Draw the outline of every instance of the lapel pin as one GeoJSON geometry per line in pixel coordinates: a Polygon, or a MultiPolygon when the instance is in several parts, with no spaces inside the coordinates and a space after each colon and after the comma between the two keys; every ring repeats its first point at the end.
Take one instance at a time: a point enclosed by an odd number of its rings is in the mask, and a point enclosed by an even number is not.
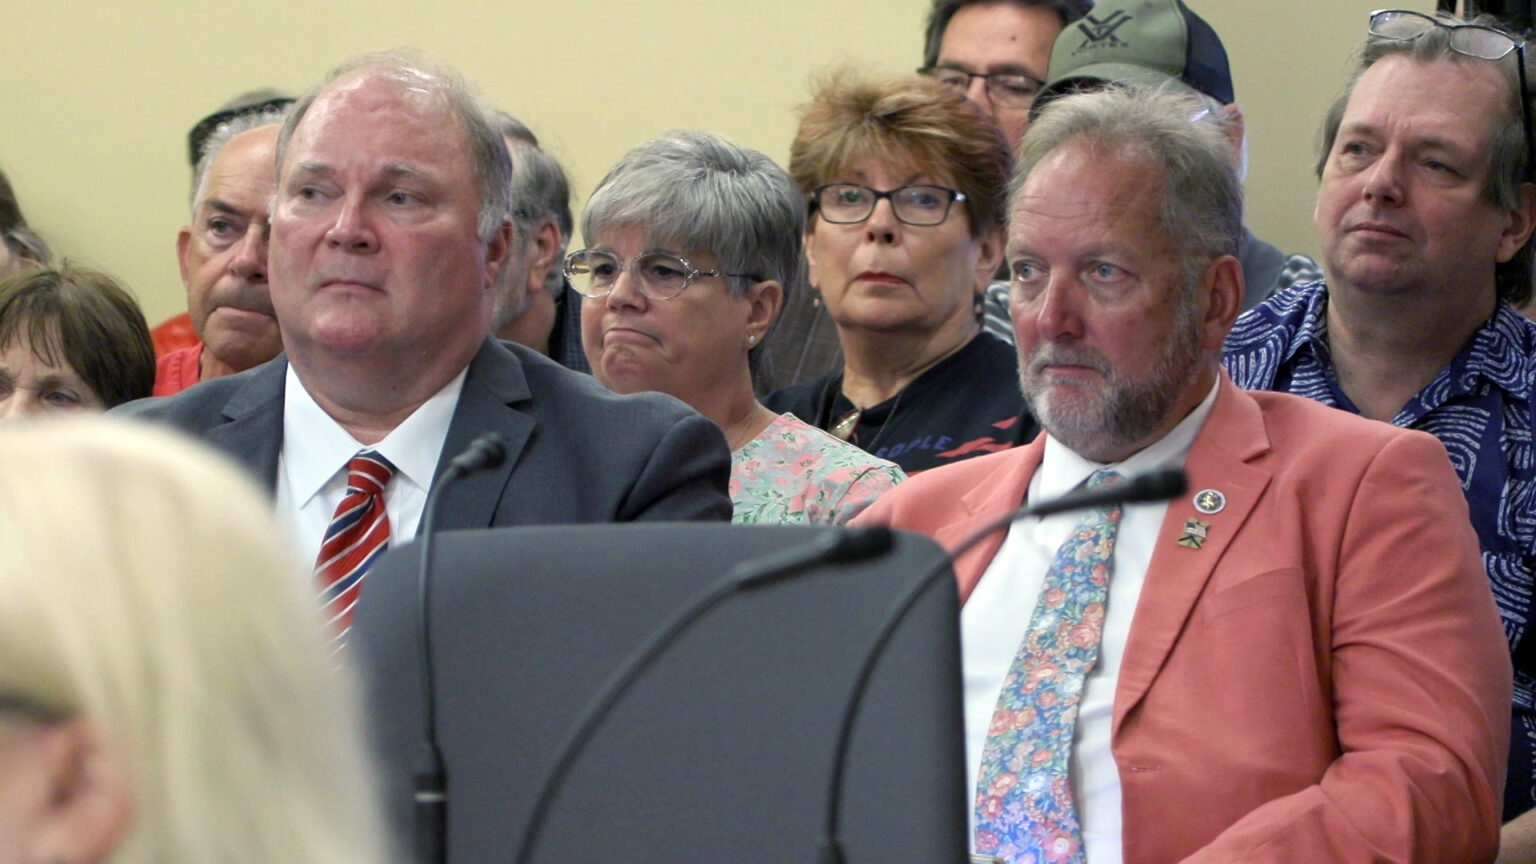
{"type": "Polygon", "coordinates": [[[1186,522],[1183,532],[1176,542],[1180,545],[1194,549],[1200,549],[1207,538],[1210,527],[1210,523],[1191,517],[1186,522]]]}
{"type": "Polygon", "coordinates": [[[1207,489],[1198,493],[1194,498],[1194,505],[1199,512],[1206,515],[1212,515],[1218,513],[1224,509],[1226,503],[1224,494],[1214,489],[1207,489]]]}

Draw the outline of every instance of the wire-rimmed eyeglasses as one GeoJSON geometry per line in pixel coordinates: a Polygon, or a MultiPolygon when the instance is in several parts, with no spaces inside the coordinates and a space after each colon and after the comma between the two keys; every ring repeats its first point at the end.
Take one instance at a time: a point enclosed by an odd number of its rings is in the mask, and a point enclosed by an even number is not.
{"type": "Polygon", "coordinates": [[[1530,178],[1536,167],[1536,148],[1533,144],[1532,124],[1525,66],[1525,41],[1495,28],[1476,24],[1462,24],[1446,22],[1424,13],[1410,10],[1379,10],[1371,13],[1368,31],[1371,36],[1395,41],[1412,42],[1434,28],[1449,30],[1449,48],[1458,54],[1491,61],[1501,60],[1512,52],[1516,54],[1520,101],[1527,159],[1525,177],[1530,178]]]}
{"type": "Polygon", "coordinates": [[[870,218],[880,198],[889,199],[893,213],[900,222],[915,226],[931,226],[944,223],[954,202],[966,200],[966,196],[959,191],[942,186],[921,184],[907,185],[884,191],[854,183],[834,183],[818,186],[813,190],[812,201],[824,221],[836,224],[855,224],[870,218]]]}
{"type": "Polygon", "coordinates": [[[722,276],[755,280],[752,275],[724,273],[718,269],[704,270],[693,267],[685,258],[660,250],[651,250],[638,254],[627,264],[611,253],[592,249],[583,249],[569,255],[564,262],[563,271],[576,291],[587,297],[601,298],[612,292],[621,273],[628,269],[637,277],[641,294],[656,300],[667,300],[677,297],[697,278],[722,276]]]}
{"type": "Polygon", "coordinates": [[[971,81],[976,78],[984,79],[986,93],[993,106],[999,108],[1028,109],[1045,85],[1044,81],[1025,72],[1007,72],[977,73],[953,66],[925,66],[918,69],[918,73],[932,78],[947,89],[963,94],[969,89],[971,81]]]}

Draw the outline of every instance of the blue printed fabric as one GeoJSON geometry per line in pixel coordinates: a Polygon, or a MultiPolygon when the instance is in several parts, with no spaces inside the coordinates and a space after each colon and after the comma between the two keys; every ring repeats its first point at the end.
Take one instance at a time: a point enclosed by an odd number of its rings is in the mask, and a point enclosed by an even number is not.
{"type": "MultiPolygon", "coordinates": [[[[1511,651],[1529,634],[1533,583],[1536,579],[1536,448],[1533,444],[1536,407],[1536,326],[1501,301],[1492,317],[1477,330],[1459,354],[1391,420],[1394,425],[1433,433],[1445,446],[1463,487],[1511,651]]],[[[1358,414],[1358,410],[1339,387],[1329,351],[1326,324],[1328,294],[1324,283],[1316,280],[1281,292],[1238,318],[1224,345],[1224,365],[1239,387],[1289,392],[1358,414]]],[[[1513,732],[1505,800],[1506,820],[1536,806],[1536,676],[1517,665],[1514,683],[1513,732]]]]}

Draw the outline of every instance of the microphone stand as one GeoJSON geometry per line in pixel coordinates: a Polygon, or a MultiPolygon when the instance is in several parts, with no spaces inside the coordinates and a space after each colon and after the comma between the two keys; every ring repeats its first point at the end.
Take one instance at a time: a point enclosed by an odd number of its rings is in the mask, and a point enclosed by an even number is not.
{"type": "Polygon", "coordinates": [[[419,633],[419,661],[423,684],[423,735],[413,772],[415,857],[419,864],[446,864],[447,776],[436,732],[434,673],[430,626],[430,589],[437,516],[442,493],[463,477],[498,466],[506,459],[506,444],[500,433],[488,432],[477,437],[465,451],[452,459],[429,491],[422,518],[420,569],[418,573],[419,633]]]}

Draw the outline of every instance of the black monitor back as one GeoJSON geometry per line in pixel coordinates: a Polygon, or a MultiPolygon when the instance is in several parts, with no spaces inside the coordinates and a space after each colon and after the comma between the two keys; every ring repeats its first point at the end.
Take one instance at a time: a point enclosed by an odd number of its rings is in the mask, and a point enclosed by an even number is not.
{"type": "MultiPolygon", "coordinates": [[[[899,532],[892,552],[864,563],[813,568],[796,578],[731,597],[684,632],[607,716],[555,800],[531,860],[541,862],[815,862],[820,842],[837,727],[859,666],[897,597],[932,572],[949,570],[947,556],[927,538],[899,532]]],[[[438,733],[448,773],[448,859],[452,864],[511,863],[540,787],[572,722],[610,674],[679,607],[738,563],[807,542],[826,529],[689,523],[515,528],[445,533],[437,537],[431,612],[438,733]]],[[[953,579],[945,576],[925,591],[881,658],[853,733],[844,790],[842,843],[849,863],[965,861],[967,837],[957,599],[953,579]]],[[[351,631],[349,651],[361,670],[392,824],[405,849],[411,848],[411,777],[422,739],[422,685],[418,659],[417,544],[388,553],[371,573],[351,631]]]]}

